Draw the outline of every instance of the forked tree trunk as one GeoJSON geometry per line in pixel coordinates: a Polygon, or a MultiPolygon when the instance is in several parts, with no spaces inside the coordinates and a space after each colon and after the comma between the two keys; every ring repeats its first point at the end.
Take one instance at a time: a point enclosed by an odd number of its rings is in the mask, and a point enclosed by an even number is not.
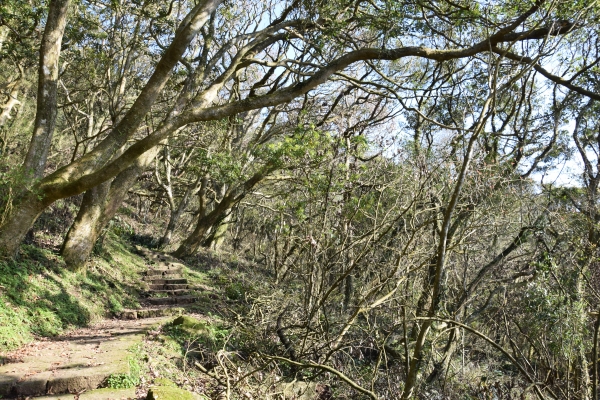
{"type": "Polygon", "coordinates": [[[189,235],[187,239],[182,242],[173,255],[180,258],[194,255],[203,243],[206,235],[210,228],[218,222],[222,218],[219,206],[210,213],[199,219],[193,232],[189,235]]]}
{"type": "Polygon", "coordinates": [[[203,178],[199,178],[194,185],[188,187],[184,195],[176,209],[171,209],[171,213],[167,227],[159,243],[159,248],[162,249],[169,245],[178,222],[181,217],[184,213],[186,208],[189,203],[191,197],[197,189],[201,191],[206,187],[206,183],[208,179],[208,175],[203,178]],[[197,188],[198,183],[202,183],[201,184],[200,188],[197,188]]]}
{"type": "Polygon", "coordinates": [[[268,166],[263,170],[256,173],[246,181],[234,188],[230,188],[211,212],[207,214],[205,212],[205,206],[202,191],[200,194],[201,203],[196,227],[192,233],[180,245],[172,254],[177,257],[186,257],[194,255],[205,240],[206,233],[218,223],[223,220],[231,208],[238,204],[250,190],[270,173],[276,169],[272,166],[268,166]]]}
{"type": "Polygon", "coordinates": [[[118,209],[123,202],[129,190],[135,183],[140,175],[148,168],[159,151],[159,146],[146,153],[132,166],[118,175],[112,182],[106,182],[89,190],[85,193],[83,201],[78,214],[65,239],[61,251],[64,261],[71,270],[78,271],[83,268],[104,228],[115,215],[118,209]]]}

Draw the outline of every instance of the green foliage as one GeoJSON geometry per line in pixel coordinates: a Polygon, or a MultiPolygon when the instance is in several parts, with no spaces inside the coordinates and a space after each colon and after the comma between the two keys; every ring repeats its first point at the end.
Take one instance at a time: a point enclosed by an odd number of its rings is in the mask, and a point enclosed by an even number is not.
{"type": "Polygon", "coordinates": [[[578,271],[561,268],[551,256],[546,253],[541,260],[533,263],[538,275],[536,280],[528,283],[522,299],[527,322],[523,329],[536,341],[540,340],[547,343],[549,349],[553,351],[555,355],[574,360],[579,355],[573,351],[583,344],[585,339],[590,333],[585,321],[581,316],[586,314],[586,302],[577,296],[578,271]]]}
{"type": "Polygon", "coordinates": [[[140,375],[141,369],[140,365],[138,361],[135,357],[129,357],[128,361],[129,369],[129,373],[117,374],[113,374],[108,377],[106,383],[109,388],[116,389],[125,389],[134,387],[140,384],[140,375]]]}
{"type": "Polygon", "coordinates": [[[233,300],[242,300],[246,291],[244,287],[241,283],[237,282],[235,282],[226,286],[225,291],[226,296],[230,299],[233,300]]]}
{"type": "Polygon", "coordinates": [[[318,129],[312,123],[305,126],[298,126],[293,134],[258,147],[253,154],[263,160],[266,164],[271,166],[276,169],[281,168],[293,168],[299,165],[315,165],[319,164],[332,146],[334,140],[331,134],[322,131],[318,129]]]}
{"type": "Polygon", "coordinates": [[[123,310],[124,307],[123,306],[115,296],[111,295],[109,297],[109,301],[110,311],[114,313],[117,313],[123,310]]]}

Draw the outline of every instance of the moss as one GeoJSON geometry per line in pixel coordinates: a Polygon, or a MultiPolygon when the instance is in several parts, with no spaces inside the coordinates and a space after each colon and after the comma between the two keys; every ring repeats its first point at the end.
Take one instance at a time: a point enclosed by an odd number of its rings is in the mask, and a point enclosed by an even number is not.
{"type": "Polygon", "coordinates": [[[190,316],[182,315],[173,320],[172,325],[175,326],[179,326],[183,328],[196,329],[206,329],[206,323],[190,316]]]}
{"type": "Polygon", "coordinates": [[[185,390],[174,387],[166,386],[158,386],[150,389],[146,398],[148,400],[195,400],[199,398],[192,393],[185,390]]]}
{"type": "Polygon", "coordinates": [[[153,381],[156,386],[170,387],[177,387],[177,386],[174,382],[167,378],[157,378],[153,381]]]}

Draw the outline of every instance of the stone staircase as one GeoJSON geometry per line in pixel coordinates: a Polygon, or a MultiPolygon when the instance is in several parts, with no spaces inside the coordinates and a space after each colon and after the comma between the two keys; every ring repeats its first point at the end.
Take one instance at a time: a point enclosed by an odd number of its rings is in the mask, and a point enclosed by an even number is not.
{"type": "MultiPolygon", "coordinates": [[[[129,349],[138,345],[143,339],[145,334],[168,320],[166,317],[185,313],[184,305],[196,302],[199,288],[191,287],[183,274],[185,266],[172,256],[139,247],[136,251],[146,259],[148,269],[142,278],[145,288],[140,309],[124,310],[118,315],[119,319],[107,320],[96,327],[84,328],[72,333],[68,337],[35,342],[26,346],[20,351],[18,360],[0,358],[0,398],[38,398],[48,400],[85,400],[130,399],[138,398],[134,389],[120,390],[96,389],[105,384],[111,375],[130,375],[129,349]]],[[[174,398],[195,398],[192,393],[185,396],[176,394],[174,398]]]]}
{"type": "Polygon", "coordinates": [[[10,398],[27,399],[38,396],[47,400],[83,399],[87,400],[137,398],[134,391],[114,391],[110,389],[94,390],[107,382],[108,378],[115,375],[128,376],[132,374],[130,359],[132,355],[130,349],[141,344],[146,334],[166,322],[168,318],[149,318],[141,320],[124,321],[120,320],[106,320],[94,326],[79,329],[61,337],[34,341],[22,347],[15,355],[4,360],[0,364],[0,399],[10,398]]]}
{"type": "Polygon", "coordinates": [[[199,289],[190,286],[187,279],[182,276],[185,266],[172,256],[145,248],[137,246],[135,251],[145,258],[148,268],[141,280],[146,284],[140,302],[142,309],[125,309],[118,314],[119,319],[130,319],[151,318],[164,316],[181,315],[185,310],[181,306],[188,305],[196,302],[198,298],[197,293],[199,289]]]}
{"type": "Polygon", "coordinates": [[[147,259],[150,265],[145,277],[143,278],[148,287],[147,293],[149,297],[144,300],[149,304],[158,306],[193,304],[197,299],[194,288],[190,287],[187,280],[182,275],[184,267],[178,260],[171,256],[143,248],[138,247],[137,251],[147,259]]]}

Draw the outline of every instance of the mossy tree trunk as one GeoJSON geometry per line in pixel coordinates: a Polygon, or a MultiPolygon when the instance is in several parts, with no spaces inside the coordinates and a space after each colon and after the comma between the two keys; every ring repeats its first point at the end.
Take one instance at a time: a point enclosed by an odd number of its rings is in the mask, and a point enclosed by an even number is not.
{"type": "Polygon", "coordinates": [[[77,216],[66,237],[61,250],[61,254],[69,269],[77,271],[83,268],[103,230],[116,213],[118,209],[123,202],[130,188],[134,185],[138,178],[150,165],[160,149],[156,147],[139,158],[135,164],[121,173],[111,182],[106,182],[85,192],[83,201],[77,216]]]}
{"type": "Polygon", "coordinates": [[[268,165],[262,170],[258,172],[241,184],[227,190],[224,194],[220,202],[216,204],[211,212],[206,213],[206,206],[201,191],[200,202],[200,207],[198,215],[198,219],[194,230],[180,245],[173,253],[176,257],[185,257],[192,256],[200,247],[205,242],[207,233],[224,219],[231,209],[243,199],[252,188],[253,188],[271,172],[276,169],[272,165],[268,165]]]}
{"type": "Polygon", "coordinates": [[[61,249],[61,254],[69,269],[78,270],[82,268],[93,249],[94,244],[98,238],[104,225],[100,222],[103,218],[106,203],[111,187],[111,182],[106,182],[85,192],[79,211],[73,223],[68,232],[61,249]]]}
{"type": "MultiPolygon", "coordinates": [[[[141,156],[155,147],[178,128],[189,123],[179,116],[179,112],[169,121],[162,124],[154,133],[130,146],[125,152],[118,156],[136,132],[170,78],[173,69],[210,16],[222,0],[205,0],[196,5],[181,22],[172,41],[157,64],[150,78],[128,111],[105,138],[93,149],[80,158],[61,168],[46,177],[42,177],[45,166],[53,125],[49,118],[56,116],[56,102],[52,104],[47,102],[57,98],[51,94],[52,85],[56,85],[52,68],[58,67],[61,34],[59,38],[54,34],[64,27],[69,0],[57,0],[50,3],[47,26],[40,52],[40,74],[44,77],[39,82],[36,127],[23,168],[33,176],[41,179],[34,183],[32,190],[25,184],[17,189],[18,195],[15,203],[24,209],[14,209],[5,219],[0,227],[0,256],[15,257],[21,243],[27,232],[44,209],[57,200],[82,193],[115,177],[128,168],[141,156]],[[57,19],[54,31],[50,27],[55,15],[62,16],[64,20],[57,19]],[[49,36],[54,38],[54,45],[47,45],[49,36]]],[[[202,109],[206,104],[202,103],[197,106],[202,109]]],[[[183,92],[184,102],[189,100],[183,92]]]]}
{"type": "Polygon", "coordinates": [[[0,255],[5,255],[13,258],[17,257],[18,250],[23,239],[35,221],[39,216],[54,200],[46,198],[40,199],[39,195],[31,190],[21,194],[20,198],[13,204],[10,205],[11,208],[10,217],[5,220],[2,226],[3,235],[0,236],[0,255]]]}

